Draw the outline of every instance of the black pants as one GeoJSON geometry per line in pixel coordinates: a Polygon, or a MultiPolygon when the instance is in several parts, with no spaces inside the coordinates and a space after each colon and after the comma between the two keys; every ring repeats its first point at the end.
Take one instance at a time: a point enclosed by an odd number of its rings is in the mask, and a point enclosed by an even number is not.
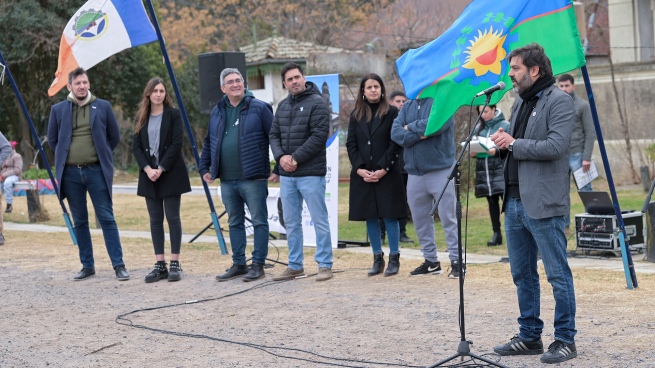
{"type": "Polygon", "coordinates": [[[499,204],[501,196],[500,194],[496,194],[485,198],[488,202],[489,212],[492,224],[492,228],[495,234],[497,232],[499,233],[501,232],[500,215],[500,206],[499,204]]]}
{"type": "Polygon", "coordinates": [[[165,215],[168,223],[170,232],[171,254],[180,254],[182,234],[182,229],[180,217],[180,211],[181,195],[161,198],[145,198],[150,218],[150,223],[151,235],[156,255],[162,255],[166,252],[164,250],[165,236],[163,223],[165,215]]]}

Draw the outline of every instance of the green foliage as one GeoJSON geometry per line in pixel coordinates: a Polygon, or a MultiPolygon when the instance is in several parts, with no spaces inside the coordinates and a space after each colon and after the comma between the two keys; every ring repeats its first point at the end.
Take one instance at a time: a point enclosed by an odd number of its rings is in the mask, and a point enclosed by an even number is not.
{"type": "Polygon", "coordinates": [[[651,163],[655,163],[655,144],[651,144],[647,146],[645,150],[646,151],[646,155],[648,159],[651,163]]]}
{"type": "MultiPolygon", "coordinates": [[[[57,67],[60,42],[63,30],[70,18],[83,3],[71,0],[49,1],[27,0],[5,0],[0,3],[0,49],[16,82],[39,135],[45,136],[50,108],[54,104],[65,99],[68,92],[64,89],[52,98],[47,96],[47,90],[52,82],[57,67]]],[[[141,97],[144,86],[151,77],[158,76],[168,79],[157,42],[124,51],[98,64],[89,71],[92,94],[110,101],[115,109],[124,112],[124,116],[130,121],[141,97]]],[[[0,89],[0,131],[17,140],[27,141],[30,145],[35,146],[16,98],[6,82],[0,89]]],[[[126,141],[121,145],[122,149],[129,149],[132,143],[126,141]]],[[[26,160],[31,161],[31,157],[25,156],[26,160]]],[[[126,135],[125,139],[132,139],[126,135]]]]}
{"type": "MultiPolygon", "coordinates": [[[[79,5],[79,1],[65,0],[50,2],[31,0],[4,0],[0,6],[0,49],[16,82],[39,133],[45,133],[45,122],[51,102],[47,96],[47,90],[54,77],[54,73],[57,68],[57,59],[61,33],[69,18],[64,19],[64,14],[72,14],[79,5]]],[[[26,135],[22,128],[23,118],[14,94],[6,81],[5,86],[0,86],[0,130],[16,138],[26,135]]]]}
{"type": "MultiPolygon", "coordinates": [[[[23,177],[25,180],[46,179],[50,179],[50,178],[47,171],[48,170],[31,167],[31,168],[23,172],[23,177]]],[[[54,171],[52,175],[55,175],[54,171]]]]}

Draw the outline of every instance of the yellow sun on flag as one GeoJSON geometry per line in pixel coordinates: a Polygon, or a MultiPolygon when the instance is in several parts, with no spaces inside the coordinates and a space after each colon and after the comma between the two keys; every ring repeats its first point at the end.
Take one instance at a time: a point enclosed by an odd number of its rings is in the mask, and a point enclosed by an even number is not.
{"type": "Polygon", "coordinates": [[[501,61],[505,58],[507,53],[502,46],[507,35],[503,36],[501,31],[494,32],[493,27],[483,33],[478,29],[479,35],[470,41],[471,45],[464,53],[469,54],[463,67],[469,69],[473,69],[478,77],[490,72],[496,74],[500,74],[501,70],[501,61]]]}

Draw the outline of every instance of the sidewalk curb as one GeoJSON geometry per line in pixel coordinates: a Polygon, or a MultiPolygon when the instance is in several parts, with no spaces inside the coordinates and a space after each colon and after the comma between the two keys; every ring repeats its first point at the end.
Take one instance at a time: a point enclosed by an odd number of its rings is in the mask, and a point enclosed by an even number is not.
{"type": "MultiPolygon", "coordinates": [[[[573,268],[581,268],[607,270],[624,273],[622,258],[618,257],[611,258],[593,255],[569,256],[569,265],[573,268]]],[[[49,232],[68,232],[67,227],[38,224],[28,224],[9,222],[4,222],[4,231],[49,232]]],[[[644,260],[644,254],[633,254],[634,269],[638,273],[655,274],[655,263],[644,260]]],[[[466,254],[467,264],[485,264],[500,263],[504,256],[496,255],[466,254]]],[[[122,238],[142,238],[151,239],[150,231],[119,230],[122,238]]],[[[401,249],[401,258],[406,259],[423,259],[420,249],[401,249]]],[[[347,252],[367,254],[371,254],[370,247],[356,247],[334,248],[334,252],[347,252]]],[[[195,241],[203,243],[219,243],[213,231],[208,231],[206,235],[199,236],[195,241]]],[[[287,247],[287,240],[269,240],[276,247],[287,247]]],[[[438,252],[438,258],[443,262],[448,262],[448,252],[438,252]]],[[[192,234],[183,234],[182,241],[186,243],[195,235],[192,234]]],[[[101,229],[90,229],[92,235],[102,235],[101,229]]],[[[388,255],[388,248],[383,249],[388,255]]],[[[225,237],[226,242],[229,242],[229,238],[225,237]]]]}

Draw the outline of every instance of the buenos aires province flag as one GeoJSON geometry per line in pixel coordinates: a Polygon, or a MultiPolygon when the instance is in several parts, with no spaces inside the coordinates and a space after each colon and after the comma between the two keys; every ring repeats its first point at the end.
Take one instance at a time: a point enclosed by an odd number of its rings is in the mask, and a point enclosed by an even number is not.
{"type": "MultiPolygon", "coordinates": [[[[409,50],[397,60],[396,65],[408,97],[412,99],[430,97],[434,99],[425,134],[429,135],[438,131],[460,106],[468,105],[476,93],[503,81],[506,85],[506,89],[492,95],[491,104],[497,103],[505,92],[512,88],[512,83],[508,75],[507,55],[513,50],[533,42],[542,45],[552,64],[552,68],[555,75],[570,71],[585,64],[584,53],[576,24],[572,0],[473,0],[449,29],[437,39],[417,49],[409,50]]],[[[486,98],[482,96],[473,101],[473,105],[482,105],[486,98]]]]}
{"type": "Polygon", "coordinates": [[[77,67],[88,69],[109,57],[125,49],[156,41],[157,37],[153,27],[148,18],[141,0],[89,0],[75,13],[66,26],[61,39],[59,52],[58,65],[54,80],[48,90],[48,95],[53,96],[67,84],[68,74],[77,67]]]}

